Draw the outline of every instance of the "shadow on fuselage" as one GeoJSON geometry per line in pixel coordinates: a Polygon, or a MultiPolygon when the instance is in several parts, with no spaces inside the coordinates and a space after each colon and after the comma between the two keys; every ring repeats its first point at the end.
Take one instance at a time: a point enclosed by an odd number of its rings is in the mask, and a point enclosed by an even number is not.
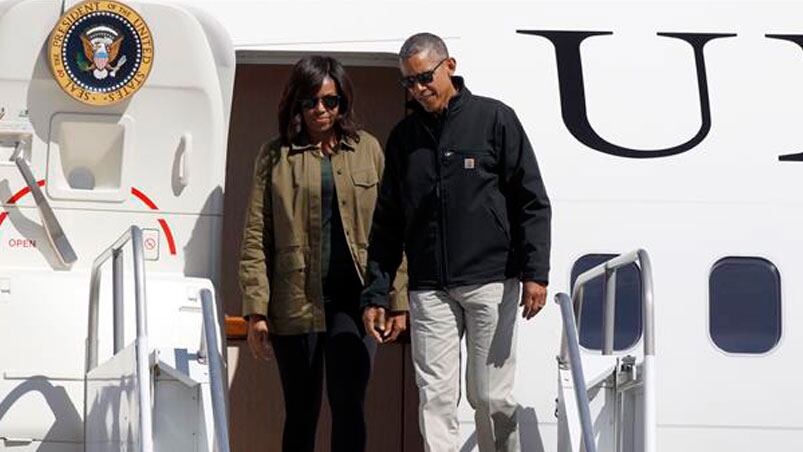
{"type": "MultiPolygon", "coordinates": [[[[539,422],[534,408],[519,405],[516,415],[518,424],[521,452],[545,452],[545,449],[539,428],[539,422]]],[[[460,452],[470,452],[476,450],[477,444],[476,431],[474,431],[465,442],[461,445],[460,452]]]]}
{"type": "MultiPolygon", "coordinates": [[[[81,439],[83,428],[81,416],[75,408],[64,386],[56,386],[44,376],[33,376],[26,379],[12,390],[8,394],[0,403],[0,423],[4,420],[17,402],[30,393],[38,393],[43,397],[53,415],[55,420],[43,438],[31,438],[45,442],[73,442],[81,439]]],[[[59,449],[60,444],[43,444],[36,451],[41,452],[54,452],[59,449]]],[[[5,445],[9,445],[7,440],[5,445]]]]}

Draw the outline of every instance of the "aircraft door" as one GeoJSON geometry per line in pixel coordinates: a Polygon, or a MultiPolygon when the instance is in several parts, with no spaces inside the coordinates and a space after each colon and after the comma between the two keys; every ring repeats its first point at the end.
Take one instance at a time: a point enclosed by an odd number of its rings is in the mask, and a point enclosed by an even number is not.
{"type": "MultiPolygon", "coordinates": [[[[65,12],[61,1],[11,1],[0,4],[0,147],[0,345],[0,357],[4,370],[0,383],[0,439],[0,449],[83,451],[83,386],[90,269],[95,258],[133,224],[145,230],[146,271],[151,275],[158,273],[217,280],[228,122],[234,66],[234,51],[227,33],[206,14],[168,4],[102,1],[68,4],[65,12]]],[[[176,318],[200,316],[199,311],[176,308],[172,318],[162,317],[164,310],[154,309],[149,321],[153,345],[181,336],[176,318]]],[[[101,288],[101,362],[111,356],[111,290],[107,277],[101,288]]],[[[148,294],[151,305],[165,303],[153,289],[148,294]]],[[[125,342],[131,342],[134,329],[127,324],[125,342]]],[[[133,308],[125,313],[128,324],[133,323],[133,308]]]]}

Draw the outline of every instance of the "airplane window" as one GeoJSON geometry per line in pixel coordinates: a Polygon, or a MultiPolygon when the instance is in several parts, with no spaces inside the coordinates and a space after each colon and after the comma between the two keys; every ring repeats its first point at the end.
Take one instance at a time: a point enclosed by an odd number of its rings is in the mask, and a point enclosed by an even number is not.
{"type": "Polygon", "coordinates": [[[780,276],[776,267],[766,259],[753,257],[728,257],[718,261],[712,268],[709,283],[709,329],[711,337],[717,346],[726,352],[754,354],[767,352],[779,342],[781,335],[781,299],[780,276]]]}
{"type": "MultiPolygon", "coordinates": [[[[621,268],[617,271],[616,292],[616,304],[614,338],[614,350],[624,350],[630,348],[638,341],[642,333],[642,316],[641,277],[639,267],[633,263],[621,268]]],[[[602,350],[603,338],[602,326],[603,318],[603,277],[598,277],[586,284],[579,333],[581,345],[588,349],[602,350]]],[[[576,261],[572,269],[571,275],[572,289],[576,279],[581,273],[615,257],[615,254],[589,254],[582,257],[576,261]]]]}

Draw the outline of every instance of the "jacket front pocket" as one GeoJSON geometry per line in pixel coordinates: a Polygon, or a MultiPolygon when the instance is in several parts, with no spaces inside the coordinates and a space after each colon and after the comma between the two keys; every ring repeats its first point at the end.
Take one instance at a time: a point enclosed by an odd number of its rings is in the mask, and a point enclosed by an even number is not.
{"type": "Polygon", "coordinates": [[[293,248],[285,250],[277,250],[274,257],[275,266],[271,283],[272,289],[271,301],[269,308],[274,317],[294,317],[300,313],[306,303],[306,281],[307,277],[306,254],[303,248],[293,248]]]}
{"type": "Polygon", "coordinates": [[[497,208],[492,204],[487,206],[497,226],[504,234],[507,241],[510,241],[510,236],[509,225],[506,219],[507,218],[503,219],[502,215],[498,212],[497,208]]]}

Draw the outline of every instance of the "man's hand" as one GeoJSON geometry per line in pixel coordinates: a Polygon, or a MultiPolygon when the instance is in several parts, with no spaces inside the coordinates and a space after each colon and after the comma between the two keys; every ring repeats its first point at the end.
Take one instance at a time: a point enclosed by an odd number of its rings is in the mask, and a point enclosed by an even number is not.
{"type": "Polygon", "coordinates": [[[369,306],[364,309],[362,318],[365,331],[372,336],[375,341],[380,344],[393,342],[397,339],[399,335],[407,329],[407,311],[397,311],[386,313],[386,309],[376,306],[369,306]]]}
{"type": "Polygon", "coordinates": [[[526,281],[522,283],[522,294],[520,306],[524,307],[522,314],[522,317],[528,320],[535,316],[546,304],[546,295],[547,291],[546,287],[538,283],[531,281],[526,281]]]}
{"type": "Polygon", "coordinates": [[[388,321],[391,319],[386,319],[385,310],[384,308],[376,306],[369,306],[364,309],[362,318],[365,331],[379,344],[384,342],[383,336],[387,335],[388,321]]]}
{"type": "Polygon", "coordinates": [[[396,341],[399,335],[407,329],[407,321],[408,315],[406,311],[392,311],[387,317],[385,327],[385,331],[387,335],[384,339],[384,343],[388,343],[396,341]]]}
{"type": "Polygon", "coordinates": [[[247,342],[254,358],[258,358],[269,362],[274,356],[273,349],[269,338],[267,321],[265,317],[261,315],[250,315],[248,322],[247,342]]]}

